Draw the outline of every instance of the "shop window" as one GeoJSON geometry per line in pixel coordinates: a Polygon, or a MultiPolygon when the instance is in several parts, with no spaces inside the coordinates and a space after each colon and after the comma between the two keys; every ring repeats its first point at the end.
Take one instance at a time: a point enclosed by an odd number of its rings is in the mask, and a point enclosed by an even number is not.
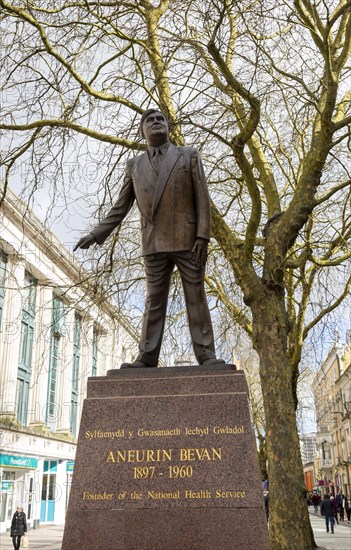
{"type": "Polygon", "coordinates": [[[5,522],[11,520],[13,513],[12,509],[13,503],[13,497],[15,488],[15,484],[16,476],[15,472],[9,471],[4,470],[2,475],[1,488],[0,518],[0,522],[5,522]]]}
{"type": "Polygon", "coordinates": [[[41,498],[42,500],[46,500],[47,490],[47,486],[48,478],[47,474],[45,474],[43,475],[42,486],[42,494],[41,498]]]}

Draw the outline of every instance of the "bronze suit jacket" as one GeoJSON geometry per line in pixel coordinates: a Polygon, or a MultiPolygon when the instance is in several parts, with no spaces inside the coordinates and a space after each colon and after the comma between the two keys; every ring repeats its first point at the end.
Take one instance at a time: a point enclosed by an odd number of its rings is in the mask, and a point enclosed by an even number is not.
{"type": "Polygon", "coordinates": [[[163,252],[171,252],[191,250],[197,237],[210,240],[210,200],[202,163],[198,152],[195,148],[187,147],[177,147],[170,144],[165,157],[158,178],[153,170],[147,152],[130,159],[127,163],[123,184],[117,201],[107,215],[91,232],[99,244],[103,243],[111,233],[121,222],[136,200],[141,216],[141,249],[142,255],[146,255],[163,252]]]}

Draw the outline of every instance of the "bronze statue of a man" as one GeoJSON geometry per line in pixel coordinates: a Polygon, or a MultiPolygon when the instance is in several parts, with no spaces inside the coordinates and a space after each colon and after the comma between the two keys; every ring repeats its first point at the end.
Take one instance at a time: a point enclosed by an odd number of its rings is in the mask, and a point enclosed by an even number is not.
{"type": "Polygon", "coordinates": [[[87,235],[80,239],[74,249],[80,248],[85,249],[94,243],[102,244],[116,227],[120,224],[136,200],[141,216],[141,246],[145,264],[147,291],[138,358],[134,363],[124,363],[121,368],[157,367],[164,328],[171,275],[176,265],[180,273],[185,297],[190,330],[194,352],[199,364],[204,365],[225,362],[216,358],[212,325],[204,288],[204,278],[208,244],[210,237],[210,200],[202,163],[198,152],[195,148],[174,146],[169,141],[168,121],[164,114],[156,109],[149,109],[141,116],[140,129],[147,142],[147,151],[131,159],[127,163],[123,184],[117,201],[104,219],[87,235]]]}

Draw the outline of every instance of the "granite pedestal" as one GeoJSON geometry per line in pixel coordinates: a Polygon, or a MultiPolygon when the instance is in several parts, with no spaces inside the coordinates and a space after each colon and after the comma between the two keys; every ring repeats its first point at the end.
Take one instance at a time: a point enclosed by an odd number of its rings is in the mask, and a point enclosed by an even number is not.
{"type": "Polygon", "coordinates": [[[268,550],[268,538],[258,463],[249,411],[247,387],[243,371],[236,371],[234,365],[216,365],[204,367],[195,366],[151,369],[128,369],[109,372],[107,377],[89,378],[87,397],[84,402],[71,492],[66,521],[62,550],[171,550],[252,550],[268,550]]]}

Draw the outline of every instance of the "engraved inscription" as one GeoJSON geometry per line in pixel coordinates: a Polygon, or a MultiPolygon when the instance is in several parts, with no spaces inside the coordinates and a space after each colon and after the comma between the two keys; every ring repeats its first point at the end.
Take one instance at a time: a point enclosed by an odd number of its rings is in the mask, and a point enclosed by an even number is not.
{"type": "Polygon", "coordinates": [[[101,493],[92,493],[84,490],[83,495],[83,500],[102,501],[109,501],[113,499],[114,495],[113,493],[108,493],[105,491],[101,493]]]}
{"type": "Polygon", "coordinates": [[[196,436],[203,437],[211,434],[220,435],[238,435],[246,432],[245,427],[236,425],[230,426],[229,425],[221,426],[191,426],[183,428],[175,427],[167,429],[147,428],[138,428],[135,433],[124,428],[120,428],[113,430],[101,430],[103,429],[86,430],[84,435],[85,439],[91,441],[95,439],[112,439],[123,438],[130,439],[134,437],[144,438],[153,437],[171,437],[192,436],[196,436]]]}
{"type": "Polygon", "coordinates": [[[208,425],[188,425],[180,427],[170,425],[161,428],[153,425],[143,427],[133,426],[133,428],[118,426],[114,429],[85,429],[84,438],[90,445],[94,443],[101,448],[100,460],[108,469],[111,478],[111,465],[116,474],[116,483],[109,487],[110,491],[106,490],[95,492],[88,489],[82,493],[82,500],[89,502],[104,502],[127,503],[131,506],[142,506],[144,502],[176,501],[205,503],[211,501],[219,503],[233,501],[244,501],[247,497],[245,491],[233,486],[233,480],[228,479],[224,486],[216,486],[217,467],[222,464],[225,469],[230,461],[230,439],[240,437],[247,432],[244,424],[218,424],[208,425]],[[139,442],[168,440],[169,446],[160,444],[139,446],[139,442]],[[205,445],[210,442],[220,443],[220,445],[205,445]],[[128,448],[130,440],[132,448],[128,448]],[[196,445],[197,441],[203,445],[196,445]]]}

